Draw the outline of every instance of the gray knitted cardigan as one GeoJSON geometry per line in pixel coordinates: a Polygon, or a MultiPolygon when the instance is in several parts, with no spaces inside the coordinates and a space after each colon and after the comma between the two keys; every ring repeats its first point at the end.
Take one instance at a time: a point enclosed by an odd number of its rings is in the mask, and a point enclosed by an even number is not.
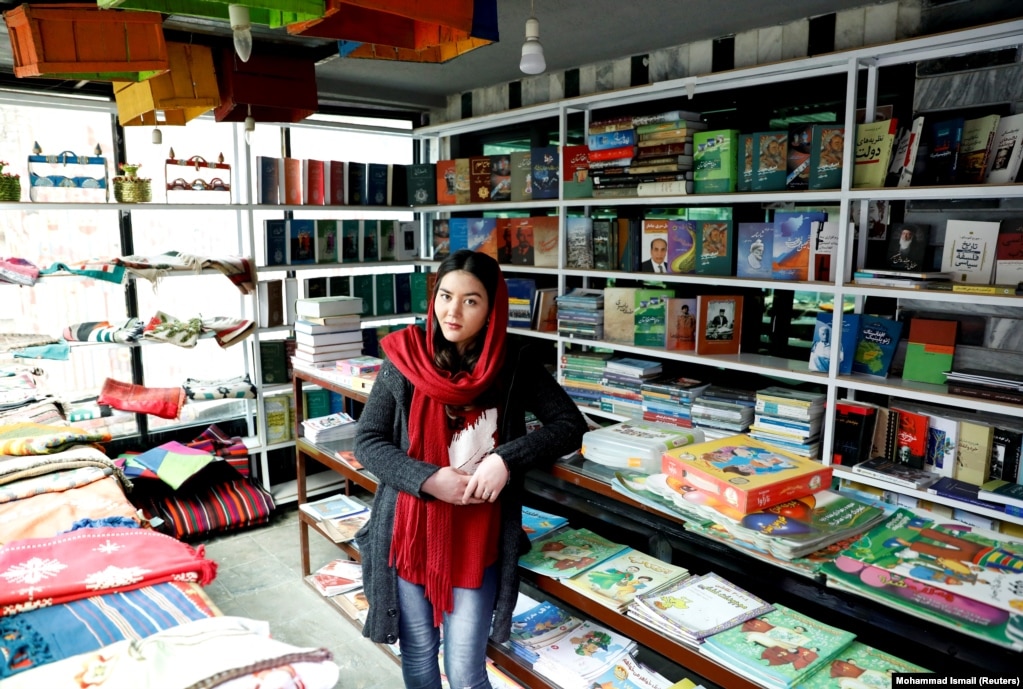
{"type": "MultiPolygon", "coordinates": [[[[508,641],[519,582],[517,563],[519,556],[529,549],[529,541],[521,527],[521,515],[524,475],[531,468],[551,465],[557,458],[578,449],[587,425],[576,405],[534,355],[525,348],[518,353],[510,352],[503,373],[507,391],[501,418],[500,441],[496,449],[511,470],[510,481],[500,495],[499,579],[492,637],[499,642],[508,641]],[[543,427],[526,435],[524,416],[529,410],[543,423],[543,427]]],[[[396,570],[388,565],[397,496],[401,490],[424,499],[434,499],[421,491],[422,485],[438,468],[407,456],[409,417],[413,386],[391,362],[384,362],[359,421],[354,455],[379,480],[370,520],[355,537],[363,563],[364,589],[369,603],[368,618],[362,634],[378,643],[393,643],[398,640],[399,620],[396,570]]]]}

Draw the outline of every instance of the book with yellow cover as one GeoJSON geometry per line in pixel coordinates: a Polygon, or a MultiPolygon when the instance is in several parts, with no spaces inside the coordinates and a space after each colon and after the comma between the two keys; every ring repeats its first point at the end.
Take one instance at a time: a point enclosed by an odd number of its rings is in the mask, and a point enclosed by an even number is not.
{"type": "Polygon", "coordinates": [[[832,468],[787,452],[765,442],[741,434],[706,442],[693,444],[666,451],[662,457],[662,471],[669,476],[723,499],[727,504],[743,513],[747,513],[799,498],[829,487],[832,475],[832,468]]]}

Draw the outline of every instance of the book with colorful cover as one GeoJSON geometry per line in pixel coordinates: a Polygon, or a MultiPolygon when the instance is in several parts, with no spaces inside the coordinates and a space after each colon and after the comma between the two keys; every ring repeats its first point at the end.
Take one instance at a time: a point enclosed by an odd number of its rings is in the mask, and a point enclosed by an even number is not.
{"type": "Polygon", "coordinates": [[[306,580],[324,596],[333,596],[362,587],[362,568],[361,563],[345,559],[335,559],[307,576],[306,580]]]}
{"type": "Polygon", "coordinates": [[[810,243],[816,224],[826,222],[826,213],[807,211],[805,212],[776,212],[774,219],[774,231],[772,245],[772,278],[781,280],[804,281],[808,278],[810,243]]]}
{"type": "Polygon", "coordinates": [[[522,506],[522,527],[531,541],[563,527],[568,524],[568,519],[564,517],[547,512],[525,505],[522,506]]]}
{"type": "Polygon", "coordinates": [[[638,289],[635,296],[634,319],[634,335],[633,344],[640,346],[664,347],[666,340],[666,300],[674,295],[673,290],[649,289],[638,289]]]}
{"type": "Polygon", "coordinates": [[[732,222],[728,220],[703,220],[697,222],[696,245],[696,274],[728,276],[732,275],[732,259],[733,231],[732,222]]]}
{"type": "Polygon", "coordinates": [[[864,564],[880,568],[891,574],[914,579],[1016,615],[1023,600],[1023,543],[1009,536],[962,523],[955,520],[901,508],[865,534],[841,554],[864,564]]]}
{"type": "Polygon", "coordinates": [[[542,575],[560,579],[570,578],[618,554],[627,547],[613,542],[587,529],[574,529],[568,528],[549,534],[534,541],[532,550],[520,557],[519,566],[542,575]]]}
{"type": "Polygon", "coordinates": [[[743,675],[768,687],[784,689],[795,686],[844,651],[855,638],[855,634],[820,621],[780,604],[775,604],[774,610],[707,638],[699,650],[703,653],[743,675]]]}
{"type": "Polygon", "coordinates": [[[953,117],[930,123],[930,146],[928,150],[928,156],[926,172],[927,176],[925,183],[935,185],[947,185],[954,184],[956,180],[965,121],[964,117],[953,117]]]}
{"type": "Polygon", "coordinates": [[[566,587],[576,590],[604,606],[620,611],[630,604],[636,596],[645,591],[653,591],[672,582],[684,579],[690,574],[686,568],[668,563],[631,548],[627,548],[619,554],[573,577],[562,581],[566,587]]]}
{"type": "Polygon", "coordinates": [[[639,594],[629,609],[629,615],[648,622],[678,638],[697,643],[708,637],[740,624],[745,621],[764,614],[772,610],[774,606],[713,572],[702,575],[693,576],[674,584],[639,594]]]}
{"type": "Polygon", "coordinates": [[[575,686],[580,680],[586,685],[616,664],[621,658],[634,652],[637,644],[634,640],[595,621],[587,620],[562,638],[537,650],[538,659],[533,666],[534,672],[550,679],[558,686],[575,686]]]}
{"type": "Polygon", "coordinates": [[[1023,113],[1001,117],[991,142],[989,157],[990,161],[986,171],[985,184],[1011,184],[1016,180],[1023,157],[1023,113]]]}
{"type": "Polygon", "coordinates": [[[961,184],[984,184],[990,160],[989,155],[991,143],[997,129],[1001,117],[996,114],[991,114],[980,117],[965,119],[963,127],[959,158],[956,170],[956,183],[961,184]]]}
{"type": "Polygon", "coordinates": [[[531,194],[533,200],[544,199],[557,199],[559,191],[560,159],[558,146],[548,146],[531,148],[530,158],[532,167],[531,184],[531,194]]]}
{"type": "Polygon", "coordinates": [[[951,370],[956,346],[959,321],[952,320],[912,317],[910,321],[904,365],[902,376],[903,380],[942,384],[946,382],[945,372],[951,370]]]}
{"type": "Polygon", "coordinates": [[[336,495],[314,501],[299,504],[300,509],[318,521],[327,519],[347,517],[366,512],[368,508],[364,503],[346,495],[336,495]]]}
{"type": "Polygon", "coordinates": [[[814,124],[812,130],[809,174],[809,189],[814,190],[840,188],[844,157],[845,129],[843,125],[835,124],[814,124]]]}
{"type": "MultiPolygon", "coordinates": [[[[601,689],[687,689],[683,682],[688,680],[681,680],[677,683],[673,683],[657,672],[641,663],[628,653],[618,659],[611,668],[607,669],[604,673],[593,679],[591,686],[601,689]]],[[[695,689],[695,685],[690,682],[689,689],[695,689]]]]}
{"type": "Polygon", "coordinates": [[[841,319],[841,335],[837,338],[833,337],[832,328],[833,313],[822,312],[817,315],[810,354],[809,367],[811,371],[828,372],[833,351],[834,340],[838,339],[839,363],[838,371],[840,375],[849,375],[852,371],[854,355],[858,338],[860,333],[860,314],[842,314],[841,319]]]}
{"type": "Polygon", "coordinates": [[[307,219],[292,219],[287,221],[288,232],[290,247],[290,263],[294,265],[315,263],[315,247],[316,235],[315,220],[307,219]]]}
{"type": "Polygon", "coordinates": [[[861,319],[859,335],[853,360],[853,372],[882,377],[887,377],[893,359],[897,348],[902,329],[902,323],[888,318],[864,314],[861,319]]]}
{"type": "Polygon", "coordinates": [[[822,490],[830,485],[832,468],[780,449],[773,445],[741,434],[667,450],[662,457],[662,471],[701,490],[724,499],[727,504],[743,513],[749,513],[822,490]]]}
{"type": "Polygon", "coordinates": [[[510,641],[515,648],[530,649],[531,653],[527,655],[532,663],[536,660],[535,650],[551,643],[578,628],[583,621],[549,601],[530,607],[512,617],[510,641]]]}
{"type": "Polygon", "coordinates": [[[737,277],[768,279],[772,278],[772,268],[774,223],[754,223],[742,222],[737,224],[736,269],[737,277]]]}
{"type": "Polygon", "coordinates": [[[822,666],[798,684],[795,689],[850,689],[875,687],[882,688],[894,686],[893,673],[928,673],[927,669],[870,646],[855,639],[839,656],[822,666]]]}
{"type": "MultiPolygon", "coordinates": [[[[659,222],[666,223],[667,232],[666,237],[668,246],[667,261],[670,272],[676,274],[687,274],[697,272],[696,250],[697,236],[697,223],[693,221],[673,219],[659,222]]],[[[651,237],[644,235],[644,240],[648,247],[651,237]]]]}
{"type": "Polygon", "coordinates": [[[895,445],[895,452],[894,461],[904,464],[916,469],[924,469],[927,450],[929,417],[925,414],[905,409],[899,409],[893,406],[890,410],[898,413],[898,424],[895,445]]]}
{"type": "Polygon", "coordinates": [[[336,543],[346,543],[352,541],[355,537],[356,533],[369,521],[370,516],[369,511],[344,518],[331,519],[327,519],[320,522],[320,526],[327,535],[336,543]]]}
{"type": "Polygon", "coordinates": [[[757,166],[753,171],[751,191],[778,191],[786,189],[786,171],[788,151],[788,130],[783,130],[770,131],[753,133],[753,146],[756,151],[757,166]]]}
{"type": "Polygon", "coordinates": [[[952,282],[986,285],[991,283],[994,273],[1000,224],[996,221],[988,221],[949,219],[946,223],[944,244],[942,250],[941,271],[950,273],[952,282]]]}
{"type": "Polygon", "coordinates": [[[734,129],[700,131],[694,132],[694,189],[696,193],[728,193],[736,190],[738,172],[737,157],[738,139],[739,131],[734,129]]]}

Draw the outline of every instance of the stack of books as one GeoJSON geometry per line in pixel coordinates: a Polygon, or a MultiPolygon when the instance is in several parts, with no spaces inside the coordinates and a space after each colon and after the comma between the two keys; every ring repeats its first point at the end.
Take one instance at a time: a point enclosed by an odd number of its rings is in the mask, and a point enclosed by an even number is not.
{"type": "Polygon", "coordinates": [[[825,393],[809,393],[778,386],[771,386],[757,392],[754,421],[749,430],[751,437],[768,442],[803,457],[817,458],[820,454],[820,437],[826,398],[825,393]]]}
{"type": "Polygon", "coordinates": [[[603,378],[607,360],[612,356],[608,353],[588,352],[579,352],[566,350],[562,357],[562,364],[560,372],[560,383],[572,400],[579,406],[600,409],[600,400],[603,388],[601,382],[603,378]]]}
{"type": "Polygon", "coordinates": [[[361,325],[362,299],[358,297],[335,296],[331,297],[309,298],[296,300],[297,319],[294,325],[296,348],[293,358],[293,364],[314,368],[335,361],[361,355],[363,343],[361,325]]]}
{"type": "Polygon", "coordinates": [[[708,384],[687,377],[665,377],[643,382],[640,387],[644,420],[672,424],[684,427],[692,427],[691,409],[693,400],[708,388],[708,384]]]}
{"type": "Polygon", "coordinates": [[[541,603],[519,593],[520,604],[513,615],[511,628],[510,643],[513,653],[531,667],[538,659],[538,649],[559,641],[582,624],[582,620],[549,601],[541,603]]]}
{"type": "Polygon", "coordinates": [[[599,340],[603,338],[603,326],[604,294],[602,289],[576,288],[564,295],[556,297],[558,324],[558,332],[561,336],[585,340],[599,340]]]}
{"type": "Polygon", "coordinates": [[[343,385],[352,389],[369,393],[372,389],[383,360],[377,357],[365,355],[337,361],[334,368],[339,375],[338,381],[343,385]]]}
{"type": "Polygon", "coordinates": [[[531,541],[567,526],[568,522],[567,518],[524,505],[522,509],[522,527],[531,541]]]}
{"type": "Polygon", "coordinates": [[[650,474],[659,473],[661,469],[661,457],[666,450],[696,443],[702,443],[705,439],[702,430],[639,420],[618,423],[584,433],[581,452],[586,459],[609,467],[633,470],[650,474]]]}
{"type": "Polygon", "coordinates": [[[637,642],[595,621],[587,620],[574,629],[568,643],[554,643],[541,648],[537,651],[538,659],[533,665],[534,672],[552,681],[556,687],[592,687],[596,680],[607,672],[614,670],[618,662],[636,652],[637,642]]]}
{"type": "Polygon", "coordinates": [[[370,506],[355,497],[341,494],[327,497],[317,501],[302,503],[299,506],[302,511],[314,519],[323,531],[337,543],[348,542],[354,537],[354,533],[367,521],[371,512],[370,506]]]}
{"type": "Polygon", "coordinates": [[[633,549],[628,548],[617,556],[572,578],[563,581],[564,585],[577,591],[604,606],[619,612],[624,611],[641,592],[660,589],[667,586],[672,586],[690,576],[686,568],[668,563],[633,549]]]}
{"type": "Polygon", "coordinates": [[[662,363],[630,357],[614,357],[606,363],[602,380],[601,410],[638,419],[643,416],[641,385],[662,375],[662,363]]]}
{"type": "Polygon", "coordinates": [[[687,578],[639,593],[628,607],[627,615],[667,636],[692,646],[697,646],[707,637],[735,626],[747,620],[771,611],[774,606],[714,573],[710,573],[687,578]]]}
{"type": "Polygon", "coordinates": [[[344,412],[339,412],[302,420],[304,437],[310,442],[318,443],[354,437],[357,427],[357,422],[355,418],[344,412]]]}
{"type": "Polygon", "coordinates": [[[362,567],[360,562],[344,559],[335,559],[306,577],[306,581],[324,596],[331,597],[362,587],[362,567]]]}
{"type": "Polygon", "coordinates": [[[945,373],[949,393],[1015,404],[1023,404],[1023,375],[977,368],[958,368],[945,373]]]}
{"type": "Polygon", "coordinates": [[[950,280],[952,273],[939,271],[921,272],[915,272],[881,269],[862,269],[854,272],[853,279],[854,283],[860,285],[891,287],[916,290],[945,288],[950,290],[952,286],[950,280]]]}
{"type": "Polygon", "coordinates": [[[755,393],[750,391],[727,388],[710,384],[691,404],[691,414],[692,422],[696,426],[732,432],[745,432],[753,421],[754,417],[755,393]]]}

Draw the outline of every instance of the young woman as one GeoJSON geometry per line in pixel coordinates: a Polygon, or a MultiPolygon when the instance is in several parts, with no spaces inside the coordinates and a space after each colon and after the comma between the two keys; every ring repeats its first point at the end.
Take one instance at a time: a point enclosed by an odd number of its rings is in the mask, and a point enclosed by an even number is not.
{"type": "Polygon", "coordinates": [[[370,611],[362,633],[376,642],[400,642],[403,678],[407,689],[438,689],[441,685],[437,657],[443,624],[445,671],[451,687],[489,688],[485,667],[488,636],[507,641],[518,588],[517,560],[530,546],[520,523],[524,473],[579,448],[586,427],[580,411],[534,355],[512,349],[506,341],[508,302],[506,284],[496,261],[487,255],[462,249],[441,262],[426,331],[412,325],[381,340],[386,359],[360,418],[354,454],[379,481],[370,521],[356,537],[362,555],[364,584],[370,611]],[[525,411],[533,412],[544,426],[526,435],[525,411]]]}

